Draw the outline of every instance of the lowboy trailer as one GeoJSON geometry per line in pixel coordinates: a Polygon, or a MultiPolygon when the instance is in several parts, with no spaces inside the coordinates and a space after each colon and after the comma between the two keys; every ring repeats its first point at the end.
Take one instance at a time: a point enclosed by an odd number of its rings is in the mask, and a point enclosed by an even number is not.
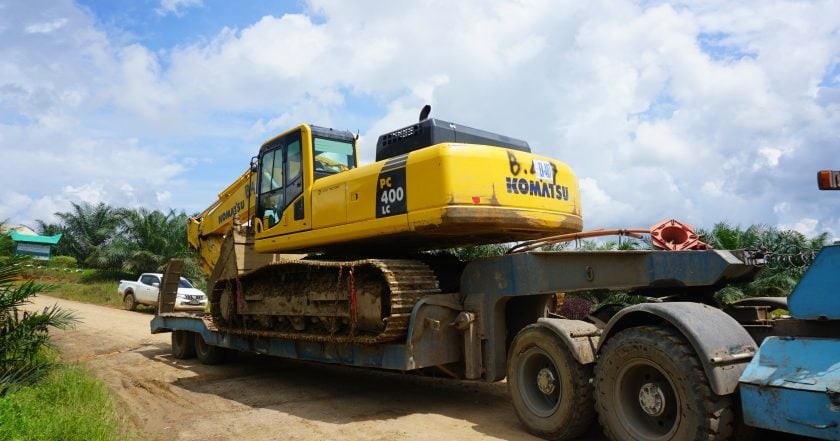
{"type": "MultiPolygon", "coordinates": [[[[296,359],[406,372],[434,369],[458,379],[494,382],[506,378],[513,407],[527,431],[547,439],[571,439],[584,433],[597,417],[609,438],[647,440],[728,439],[734,435],[739,409],[738,387],[740,378],[764,337],[779,334],[772,329],[786,319],[773,319],[769,312],[779,306],[779,299],[753,300],[724,310],[714,305],[713,294],[728,283],[752,280],[764,264],[760,252],[707,250],[679,251],[527,252],[473,260],[448,277],[456,282],[442,288],[443,293],[425,297],[412,308],[405,337],[386,343],[362,344],[348,340],[346,336],[315,340],[284,338],[271,331],[232,329],[216,326],[210,314],[170,312],[165,306],[166,293],[162,293],[160,310],[151,323],[151,333],[172,332],[173,354],[178,358],[198,357],[205,364],[221,363],[232,350],[296,359]],[[651,301],[627,307],[605,305],[580,321],[555,314],[555,300],[559,295],[591,290],[620,290],[646,296],[651,301]]],[[[165,277],[179,277],[180,269],[174,260],[165,277]]],[[[780,326],[788,336],[799,326],[780,326]]]]}

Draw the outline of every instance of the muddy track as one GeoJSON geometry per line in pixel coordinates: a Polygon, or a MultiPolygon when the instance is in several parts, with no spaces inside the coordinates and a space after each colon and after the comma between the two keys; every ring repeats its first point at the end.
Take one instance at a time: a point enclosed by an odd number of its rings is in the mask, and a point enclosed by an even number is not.
{"type": "Polygon", "coordinates": [[[68,361],[86,363],[107,384],[127,422],[149,440],[449,440],[535,440],[523,431],[509,402],[505,383],[492,384],[465,382],[287,360],[243,354],[236,361],[220,366],[204,366],[193,360],[176,360],[170,355],[169,334],[150,335],[151,312],[132,312],[39,296],[34,305],[39,308],[57,303],[78,313],[85,322],[74,331],[54,332],[54,340],[68,361]]]}
{"type": "Polygon", "coordinates": [[[370,344],[390,342],[405,337],[412,309],[418,300],[427,295],[441,293],[433,271],[423,262],[405,259],[368,259],[355,261],[309,261],[303,260],[267,265],[238,278],[219,281],[210,298],[211,304],[224,306],[212,309],[213,329],[235,334],[319,342],[370,344]],[[278,317],[294,315],[306,323],[319,316],[318,311],[328,320],[335,320],[333,329],[290,331],[288,322],[274,328],[241,322],[243,316],[233,313],[237,308],[237,286],[241,286],[241,292],[257,293],[260,300],[272,301],[271,311],[286,311],[288,314],[272,314],[264,316],[270,323],[278,317]],[[360,304],[372,304],[374,309],[366,308],[367,314],[360,314],[359,328],[341,324],[341,319],[348,320],[355,315],[350,298],[351,283],[348,275],[365,281],[353,282],[358,291],[360,304]],[[230,311],[231,318],[240,323],[230,324],[224,311],[230,311]],[[313,304],[327,305],[326,309],[316,307],[309,309],[310,298],[313,304]]]}

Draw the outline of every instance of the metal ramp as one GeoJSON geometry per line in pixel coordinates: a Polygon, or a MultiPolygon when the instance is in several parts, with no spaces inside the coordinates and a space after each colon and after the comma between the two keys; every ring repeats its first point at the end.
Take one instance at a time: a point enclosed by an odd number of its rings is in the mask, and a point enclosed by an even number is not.
{"type": "Polygon", "coordinates": [[[180,281],[180,278],[184,268],[184,259],[171,259],[164,269],[161,284],[159,288],[158,307],[158,314],[174,312],[177,293],[180,281]]]}

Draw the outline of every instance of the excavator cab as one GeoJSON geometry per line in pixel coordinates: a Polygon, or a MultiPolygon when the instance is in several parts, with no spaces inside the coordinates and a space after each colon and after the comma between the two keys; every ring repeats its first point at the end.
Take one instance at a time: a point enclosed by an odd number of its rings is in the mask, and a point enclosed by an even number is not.
{"type": "Polygon", "coordinates": [[[273,236],[286,234],[310,228],[312,222],[307,219],[307,213],[311,212],[311,201],[304,195],[315,180],[357,167],[356,140],[352,133],[308,125],[302,125],[273,138],[262,145],[258,158],[258,174],[256,186],[257,193],[254,226],[258,236],[273,236]]]}

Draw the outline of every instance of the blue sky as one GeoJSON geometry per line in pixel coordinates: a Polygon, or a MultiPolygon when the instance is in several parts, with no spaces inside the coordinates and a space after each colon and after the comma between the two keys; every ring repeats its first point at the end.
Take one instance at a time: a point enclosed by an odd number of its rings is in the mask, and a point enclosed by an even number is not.
{"type": "Polygon", "coordinates": [[[528,140],[535,152],[561,159],[573,168],[580,180],[586,228],[645,227],[670,217],[705,228],[722,219],[742,226],[759,223],[840,237],[840,193],[816,191],[815,174],[819,169],[840,169],[840,3],[836,1],[581,2],[538,0],[494,1],[347,2],[335,0],[241,2],[189,0],[101,1],[40,0],[0,2],[0,220],[28,224],[55,221],[54,212],[67,210],[72,202],[102,202],[122,206],[199,211],[246,168],[262,141],[303,121],[361,133],[362,161],[371,162],[376,136],[414,121],[423,103],[433,105],[433,116],[528,140]]]}
{"type": "Polygon", "coordinates": [[[163,2],[156,0],[106,0],[92,1],[77,1],[78,5],[88,9],[95,19],[97,26],[110,34],[112,38],[123,38],[143,45],[153,51],[165,51],[176,45],[188,45],[211,39],[224,27],[240,29],[247,27],[266,15],[281,16],[288,13],[299,13],[304,11],[306,4],[300,1],[256,1],[234,2],[229,1],[163,2]]]}

